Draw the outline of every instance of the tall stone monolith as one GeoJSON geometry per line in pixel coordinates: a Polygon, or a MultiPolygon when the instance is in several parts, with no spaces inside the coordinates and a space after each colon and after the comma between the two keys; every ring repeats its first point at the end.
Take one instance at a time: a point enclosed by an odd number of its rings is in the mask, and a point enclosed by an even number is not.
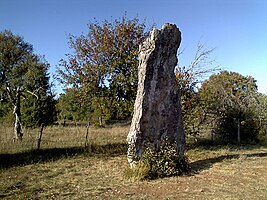
{"type": "Polygon", "coordinates": [[[180,97],[178,90],[178,86],[175,77],[174,69],[177,64],[177,51],[181,41],[181,33],[175,24],[165,24],[160,31],[156,29],[152,30],[147,38],[139,48],[138,85],[137,95],[134,108],[134,113],[129,133],[127,139],[129,145],[128,150],[128,161],[131,166],[134,166],[141,156],[146,148],[153,148],[157,149],[168,140],[168,142],[175,144],[177,149],[177,153],[180,157],[184,155],[185,142],[185,138],[182,118],[181,114],[180,97]]]}

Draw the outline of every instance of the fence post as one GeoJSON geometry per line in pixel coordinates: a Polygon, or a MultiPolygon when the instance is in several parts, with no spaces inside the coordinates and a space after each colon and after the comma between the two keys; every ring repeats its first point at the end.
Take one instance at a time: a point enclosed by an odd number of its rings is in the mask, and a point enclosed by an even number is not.
{"type": "Polygon", "coordinates": [[[40,132],[38,140],[37,150],[41,149],[40,148],[41,141],[43,129],[44,127],[44,123],[42,123],[40,128],[40,132]]]}
{"type": "Polygon", "coordinates": [[[86,131],[85,144],[85,148],[88,148],[89,146],[89,151],[91,151],[91,147],[88,139],[89,131],[90,123],[89,121],[86,127],[86,131]]]}

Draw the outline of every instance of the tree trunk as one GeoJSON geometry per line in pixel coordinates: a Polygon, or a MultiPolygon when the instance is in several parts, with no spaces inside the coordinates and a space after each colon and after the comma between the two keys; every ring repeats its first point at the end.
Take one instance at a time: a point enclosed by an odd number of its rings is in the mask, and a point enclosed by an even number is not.
{"type": "Polygon", "coordinates": [[[40,132],[39,138],[38,139],[37,150],[40,150],[40,147],[42,136],[44,125],[44,123],[41,123],[40,132]]]}
{"type": "Polygon", "coordinates": [[[66,125],[66,117],[65,115],[63,123],[63,127],[67,126],[66,125]]]}
{"type": "Polygon", "coordinates": [[[102,114],[99,118],[99,125],[101,128],[103,124],[102,121],[102,114]]]}
{"type": "Polygon", "coordinates": [[[241,121],[239,116],[238,119],[238,123],[237,121],[238,125],[237,136],[237,141],[239,145],[241,141],[240,128],[241,130],[241,121]]]}
{"type": "Polygon", "coordinates": [[[16,139],[22,140],[23,132],[22,134],[21,116],[20,105],[20,101],[21,91],[18,89],[17,88],[16,98],[14,106],[14,110],[13,112],[15,116],[15,122],[14,126],[15,138],[16,139]]]}

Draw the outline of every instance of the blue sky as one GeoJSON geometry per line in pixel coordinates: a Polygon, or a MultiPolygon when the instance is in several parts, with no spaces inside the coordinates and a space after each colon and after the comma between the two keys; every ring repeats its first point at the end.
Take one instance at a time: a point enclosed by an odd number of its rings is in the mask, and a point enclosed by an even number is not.
{"type": "MultiPolygon", "coordinates": [[[[180,65],[187,65],[191,62],[196,51],[197,42],[201,41],[208,48],[216,48],[210,58],[217,60],[215,66],[219,65],[222,68],[231,71],[239,72],[243,75],[251,75],[256,79],[259,87],[259,92],[267,94],[267,0],[0,0],[0,30],[9,29],[15,34],[23,36],[25,41],[33,45],[36,53],[45,55],[46,60],[51,64],[50,73],[52,76],[55,72],[55,66],[58,65],[60,59],[65,58],[65,54],[71,52],[68,46],[67,34],[79,35],[87,32],[87,24],[95,18],[99,21],[107,19],[122,17],[127,11],[127,17],[132,18],[138,16],[141,20],[145,19],[148,26],[155,24],[159,28],[166,22],[174,23],[178,26],[182,33],[182,43],[180,48],[186,50],[179,58],[180,65]]],[[[55,92],[61,92],[58,87],[55,92]]]]}

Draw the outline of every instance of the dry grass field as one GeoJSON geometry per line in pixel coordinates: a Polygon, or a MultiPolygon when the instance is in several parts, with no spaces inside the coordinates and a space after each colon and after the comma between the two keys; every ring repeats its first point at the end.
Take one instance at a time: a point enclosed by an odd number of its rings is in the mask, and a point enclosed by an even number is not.
{"type": "Polygon", "coordinates": [[[251,199],[267,199],[267,145],[243,146],[202,146],[188,148],[186,153],[189,159],[191,169],[189,174],[177,177],[172,177],[147,181],[133,181],[124,177],[128,166],[126,155],[127,146],[125,141],[129,127],[124,125],[123,127],[96,128],[89,128],[89,140],[91,145],[89,150],[84,150],[86,128],[79,127],[46,127],[43,132],[43,136],[40,150],[36,151],[39,130],[24,130],[24,139],[21,143],[12,141],[12,129],[1,127],[0,132],[0,199],[125,199],[251,199]]]}

